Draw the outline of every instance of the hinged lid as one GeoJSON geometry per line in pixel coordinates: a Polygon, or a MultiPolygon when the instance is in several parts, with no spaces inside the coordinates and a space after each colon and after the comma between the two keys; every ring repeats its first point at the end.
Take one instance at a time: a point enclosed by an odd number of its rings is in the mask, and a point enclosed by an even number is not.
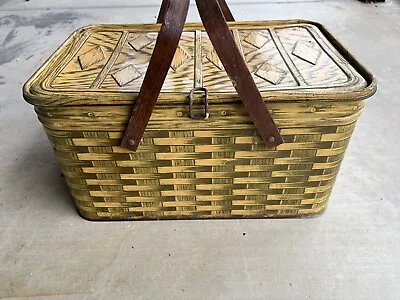
{"type": "MultiPolygon", "coordinates": [[[[318,24],[298,20],[288,21],[229,23],[237,44],[265,101],[291,101],[363,99],[373,94],[376,88],[374,79],[323,27],[318,24]]],[[[133,103],[140,89],[155,43],[160,25],[95,25],[76,30],[24,86],[24,96],[27,101],[35,105],[44,106],[72,105],[116,105],[133,103]]],[[[239,101],[236,92],[201,24],[189,24],[185,29],[157,103],[182,103],[186,101],[190,90],[196,87],[204,87],[209,90],[209,102],[224,102],[239,101]]]]}

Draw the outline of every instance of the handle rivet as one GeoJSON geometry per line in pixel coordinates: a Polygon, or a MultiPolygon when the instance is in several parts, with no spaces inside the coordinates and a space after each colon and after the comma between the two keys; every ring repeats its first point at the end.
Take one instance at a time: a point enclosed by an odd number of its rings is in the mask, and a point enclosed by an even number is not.
{"type": "Polygon", "coordinates": [[[272,143],[275,142],[275,137],[274,136],[270,136],[268,139],[268,142],[272,143]]]}
{"type": "Polygon", "coordinates": [[[133,139],[129,139],[128,142],[129,145],[131,146],[135,145],[135,141],[133,139]]]}

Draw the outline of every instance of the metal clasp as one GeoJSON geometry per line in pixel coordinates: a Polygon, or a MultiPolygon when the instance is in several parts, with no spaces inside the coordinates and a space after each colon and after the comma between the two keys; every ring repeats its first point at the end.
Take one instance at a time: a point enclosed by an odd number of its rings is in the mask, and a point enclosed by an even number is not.
{"type": "Polygon", "coordinates": [[[197,120],[202,119],[207,120],[209,117],[210,116],[209,111],[208,94],[208,90],[206,88],[202,87],[196,87],[191,90],[189,96],[189,113],[191,118],[197,120]],[[205,99],[204,104],[205,108],[204,109],[204,114],[202,117],[198,116],[195,116],[193,112],[193,101],[194,93],[199,91],[202,92],[204,92],[205,99]]]}

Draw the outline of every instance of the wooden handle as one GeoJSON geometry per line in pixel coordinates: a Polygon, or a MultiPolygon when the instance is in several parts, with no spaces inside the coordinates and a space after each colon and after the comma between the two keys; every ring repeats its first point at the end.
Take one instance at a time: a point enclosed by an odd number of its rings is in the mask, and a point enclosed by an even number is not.
{"type": "Polygon", "coordinates": [[[236,44],[233,36],[225,20],[219,4],[217,0],[196,0],[196,2],[203,24],[214,47],[224,67],[245,107],[249,114],[266,146],[270,147],[274,147],[284,142],[278,129],[269,113],[247,66],[236,44]]]}
{"type": "MultiPolygon", "coordinates": [[[[225,0],[217,0],[221,10],[223,13],[225,20],[230,22],[231,21],[235,21],[235,20],[225,0]]],[[[166,13],[168,6],[169,0],[163,0],[162,3],[159,14],[157,19],[157,23],[163,23],[164,17],[166,13]]]]}
{"type": "MultiPolygon", "coordinates": [[[[225,19],[234,20],[225,0],[196,0],[201,19],[213,45],[224,67],[264,142],[269,147],[274,147],[284,142],[274,122],[269,113],[244,60],[241,55],[225,19]]],[[[143,135],[165,80],[179,42],[187,15],[190,0],[163,0],[158,19],[162,24],[146,74],[134,108],[122,141],[121,146],[133,151],[136,151],[143,135]]]]}
{"type": "Polygon", "coordinates": [[[121,146],[130,150],[136,151],[141,140],[166,77],[174,56],[179,43],[187,15],[189,6],[189,0],[166,0],[166,6],[165,13],[162,18],[162,24],[148,68],[134,108],[130,119],[125,131],[121,146]]]}

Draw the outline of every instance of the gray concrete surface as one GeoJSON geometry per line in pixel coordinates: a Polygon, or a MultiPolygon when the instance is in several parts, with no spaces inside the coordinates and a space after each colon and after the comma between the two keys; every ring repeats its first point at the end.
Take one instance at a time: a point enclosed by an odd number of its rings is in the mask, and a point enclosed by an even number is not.
{"type": "MultiPolygon", "coordinates": [[[[379,91],[368,103],[355,131],[326,213],[318,218],[302,220],[252,220],[90,223],[77,215],[46,137],[31,107],[24,102],[21,95],[22,84],[75,28],[92,23],[129,23],[154,22],[160,0],[134,1],[75,0],[61,1],[43,0],[19,1],[4,1],[0,2],[0,298],[31,299],[352,299],[400,299],[400,238],[399,159],[400,137],[398,128],[400,111],[400,1],[391,1],[381,4],[363,4],[356,1],[229,1],[238,20],[305,18],[324,23],[378,78],[379,91]]],[[[192,6],[189,20],[199,20],[192,6]]]]}

